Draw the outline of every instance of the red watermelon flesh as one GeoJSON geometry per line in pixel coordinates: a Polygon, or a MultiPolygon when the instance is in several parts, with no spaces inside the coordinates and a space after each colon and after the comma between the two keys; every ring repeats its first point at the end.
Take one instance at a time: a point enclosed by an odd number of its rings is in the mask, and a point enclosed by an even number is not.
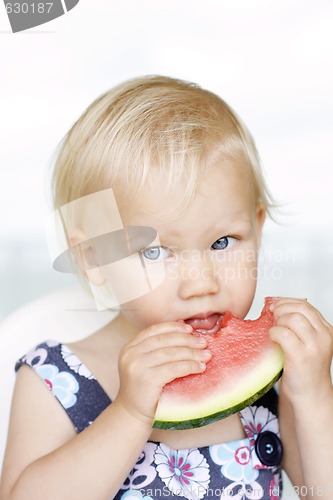
{"type": "MultiPolygon", "coordinates": [[[[283,356],[280,347],[270,339],[268,332],[274,323],[273,315],[269,307],[277,298],[267,297],[260,317],[255,320],[241,320],[229,312],[220,318],[211,316],[205,323],[201,320],[197,321],[198,330],[194,330],[195,335],[205,335],[212,357],[207,364],[205,372],[176,379],[166,385],[162,392],[156,412],[154,426],[163,429],[183,429],[196,427],[208,424],[234,413],[254,402],[272,387],[281,375],[283,367],[283,356]],[[208,329],[219,330],[212,334],[204,333],[208,329]]],[[[195,320],[191,320],[191,325],[195,326],[195,320]]]]}

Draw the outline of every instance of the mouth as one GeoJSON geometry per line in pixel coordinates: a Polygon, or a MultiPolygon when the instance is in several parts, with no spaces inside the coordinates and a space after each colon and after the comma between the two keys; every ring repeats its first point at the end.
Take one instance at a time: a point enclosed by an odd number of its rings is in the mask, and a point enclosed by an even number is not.
{"type": "Polygon", "coordinates": [[[189,318],[183,321],[193,327],[193,329],[199,333],[206,334],[214,334],[220,330],[222,324],[223,318],[223,314],[217,313],[207,313],[209,314],[204,314],[189,318]]]}

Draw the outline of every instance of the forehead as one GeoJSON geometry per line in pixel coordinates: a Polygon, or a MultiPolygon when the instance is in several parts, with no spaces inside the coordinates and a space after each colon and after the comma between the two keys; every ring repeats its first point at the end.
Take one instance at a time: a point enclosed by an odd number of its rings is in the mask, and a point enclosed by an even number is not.
{"type": "Polygon", "coordinates": [[[162,227],[168,225],[173,225],[182,220],[186,221],[188,225],[195,225],[198,218],[202,220],[206,218],[213,219],[224,219],[227,223],[242,218],[251,217],[256,204],[254,184],[249,171],[236,161],[222,159],[218,159],[203,171],[198,180],[196,189],[191,200],[184,207],[183,194],[186,188],[186,181],[182,180],[170,190],[166,191],[161,178],[152,176],[151,182],[143,187],[137,197],[120,210],[124,225],[138,225],[143,224],[162,227]]]}

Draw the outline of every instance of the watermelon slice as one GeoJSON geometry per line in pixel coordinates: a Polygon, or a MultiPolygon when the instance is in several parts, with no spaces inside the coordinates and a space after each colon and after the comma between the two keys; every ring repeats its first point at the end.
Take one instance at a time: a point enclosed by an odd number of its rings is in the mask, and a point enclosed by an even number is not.
{"type": "Polygon", "coordinates": [[[204,335],[208,342],[208,347],[212,353],[212,358],[207,364],[205,372],[175,379],[164,387],[157,407],[154,424],[155,428],[175,430],[189,429],[203,426],[224,418],[250,405],[262,396],[275,384],[282,374],[283,366],[283,355],[280,346],[271,340],[268,334],[269,329],[274,325],[273,315],[269,308],[271,303],[278,298],[267,297],[260,317],[255,320],[241,320],[230,313],[225,313],[220,330],[212,334],[202,333],[194,330],[195,335],[204,335]]]}

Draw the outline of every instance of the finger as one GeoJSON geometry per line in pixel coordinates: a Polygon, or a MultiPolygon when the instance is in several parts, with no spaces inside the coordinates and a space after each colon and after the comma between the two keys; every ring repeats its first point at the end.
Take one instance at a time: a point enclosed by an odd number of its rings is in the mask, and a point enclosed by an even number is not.
{"type": "Polygon", "coordinates": [[[269,332],[270,336],[274,341],[279,343],[284,351],[290,352],[290,355],[296,357],[306,353],[307,356],[313,359],[322,359],[323,363],[325,357],[331,361],[333,349],[333,339],[328,331],[323,332],[320,336],[305,317],[296,313],[291,314],[282,316],[276,326],[272,327],[269,332]]]}
{"type": "Polygon", "coordinates": [[[150,367],[154,367],[162,365],[179,361],[201,361],[205,363],[209,361],[212,356],[211,352],[207,349],[202,350],[183,347],[167,347],[169,348],[160,349],[151,352],[147,354],[144,363],[149,365],[150,367]]]}
{"type": "Polygon", "coordinates": [[[138,352],[145,353],[155,351],[161,349],[166,349],[170,347],[188,347],[198,349],[204,349],[207,345],[207,341],[204,337],[182,332],[169,332],[168,333],[158,334],[153,335],[146,338],[141,339],[141,341],[131,345],[140,351],[138,352]]]}
{"type": "Polygon", "coordinates": [[[176,321],[174,322],[169,322],[151,325],[138,333],[131,343],[134,345],[138,343],[147,338],[152,337],[158,334],[171,333],[169,332],[189,333],[193,332],[193,328],[189,324],[181,323],[176,321]]]}
{"type": "Polygon", "coordinates": [[[206,363],[201,361],[189,360],[184,360],[180,361],[175,361],[168,363],[164,364],[154,368],[154,375],[160,379],[164,385],[169,382],[177,378],[183,377],[192,374],[196,374],[203,373],[206,368],[206,363]]]}
{"type": "MultiPolygon", "coordinates": [[[[277,324],[281,323],[279,319],[284,314],[290,313],[291,314],[297,312],[306,317],[316,332],[312,332],[319,334],[317,338],[311,340],[317,341],[321,344],[323,352],[327,351],[328,355],[333,351],[333,327],[327,322],[316,308],[306,301],[298,299],[279,299],[276,309],[274,309],[274,316],[277,324]]],[[[294,321],[297,323],[298,321],[295,317],[294,321]]],[[[301,333],[301,329],[296,331],[301,333]]],[[[306,336],[306,331],[303,332],[306,336]]],[[[310,337],[308,342],[311,342],[310,337]]]]}
{"type": "Polygon", "coordinates": [[[299,368],[304,369],[312,369],[319,366],[319,365],[329,372],[331,363],[331,355],[326,356],[329,350],[325,344],[321,344],[314,342],[309,345],[305,345],[299,337],[291,330],[285,327],[279,326],[275,326],[270,329],[269,334],[271,339],[279,344],[282,349],[284,356],[284,364],[285,368],[292,365],[294,366],[298,365],[299,368]]]}
{"type": "Polygon", "coordinates": [[[302,347],[302,342],[296,334],[288,328],[280,326],[275,326],[270,329],[269,334],[272,340],[280,345],[282,349],[284,354],[288,357],[288,356],[292,357],[300,351],[302,347]]]}
{"type": "Polygon", "coordinates": [[[317,330],[323,327],[327,328],[329,325],[317,309],[313,307],[310,303],[304,300],[300,299],[280,299],[275,303],[272,304],[272,308],[275,320],[277,321],[283,315],[295,312],[299,313],[305,316],[308,320],[317,330]]]}
{"type": "Polygon", "coordinates": [[[291,313],[286,313],[280,316],[276,322],[276,327],[283,327],[287,330],[291,331],[295,337],[295,334],[301,342],[306,345],[309,346],[313,344],[317,341],[317,333],[314,327],[304,315],[298,312],[289,312],[291,313]]]}

